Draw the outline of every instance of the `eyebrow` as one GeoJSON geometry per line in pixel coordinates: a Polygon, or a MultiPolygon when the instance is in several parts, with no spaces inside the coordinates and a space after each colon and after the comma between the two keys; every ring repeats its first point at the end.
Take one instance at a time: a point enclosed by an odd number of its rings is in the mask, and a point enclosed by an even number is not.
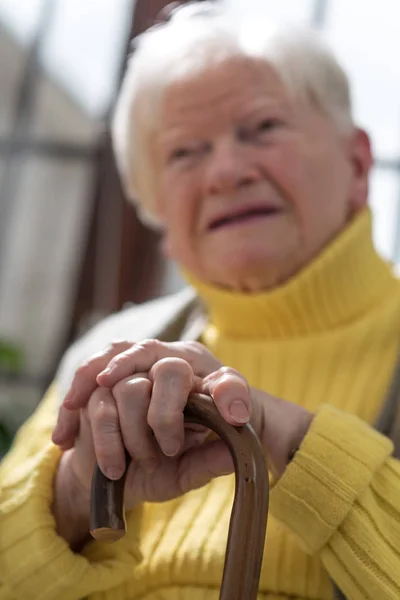
{"type": "MultiPolygon", "coordinates": [[[[165,130],[160,132],[159,130],[154,133],[154,139],[158,142],[164,144],[179,142],[181,138],[185,138],[185,141],[192,138],[195,142],[199,136],[201,138],[204,131],[201,127],[201,123],[196,123],[194,126],[193,123],[188,124],[188,129],[186,129],[186,123],[181,121],[171,125],[165,130]]],[[[235,127],[242,125],[243,121],[256,117],[264,111],[272,110],[281,112],[288,116],[292,114],[289,103],[285,100],[278,101],[274,98],[267,98],[255,101],[254,103],[236,116],[233,122],[235,127]]]]}

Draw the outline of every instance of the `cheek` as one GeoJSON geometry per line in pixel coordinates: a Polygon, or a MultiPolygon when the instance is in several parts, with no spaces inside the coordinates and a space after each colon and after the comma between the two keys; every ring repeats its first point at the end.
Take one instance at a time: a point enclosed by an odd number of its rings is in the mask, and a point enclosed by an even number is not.
{"type": "Polygon", "coordinates": [[[328,145],[317,148],[311,155],[305,166],[309,192],[313,204],[317,204],[317,208],[322,213],[333,216],[342,214],[346,210],[350,179],[349,178],[350,173],[348,163],[343,153],[337,147],[328,145]]]}
{"type": "Polygon", "coordinates": [[[198,207],[195,179],[196,178],[187,173],[179,173],[169,172],[160,178],[160,201],[162,217],[172,240],[175,244],[184,242],[188,244],[194,237],[195,229],[197,221],[198,207]]]}
{"type": "Polygon", "coordinates": [[[268,150],[263,158],[263,163],[268,178],[279,194],[292,206],[296,206],[304,191],[307,179],[306,175],[307,169],[298,147],[294,144],[284,144],[277,148],[268,150]]]}
{"type": "Polygon", "coordinates": [[[347,178],[345,172],[345,162],[336,149],[326,145],[319,145],[306,140],[301,139],[283,146],[269,158],[270,171],[271,177],[275,179],[275,183],[301,220],[307,219],[309,213],[320,210],[322,206],[328,207],[338,195],[343,196],[347,178]]]}
{"type": "Polygon", "coordinates": [[[180,180],[173,172],[166,170],[165,172],[161,172],[158,177],[157,190],[158,188],[158,204],[161,215],[165,224],[169,226],[174,224],[175,219],[175,215],[180,213],[179,208],[182,204],[182,197],[185,193],[180,180]]]}

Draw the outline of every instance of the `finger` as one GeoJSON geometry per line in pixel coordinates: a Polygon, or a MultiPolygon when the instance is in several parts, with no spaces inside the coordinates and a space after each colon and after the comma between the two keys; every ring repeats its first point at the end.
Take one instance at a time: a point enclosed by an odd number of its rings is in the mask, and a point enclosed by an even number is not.
{"type": "Polygon", "coordinates": [[[132,346],[132,342],[124,341],[113,343],[103,351],[94,355],[86,361],[76,370],[70,387],[63,401],[63,405],[67,408],[71,410],[82,408],[86,406],[92,393],[94,392],[97,386],[96,378],[99,372],[103,370],[114,356],[122,352],[132,346]]]}
{"type": "Polygon", "coordinates": [[[201,380],[196,380],[199,387],[198,391],[202,393],[209,394],[213,399],[222,417],[229,423],[236,426],[240,426],[249,422],[252,414],[252,403],[250,389],[246,380],[242,375],[235,370],[227,367],[223,367],[209,376],[201,380]]]}
{"type": "Polygon", "coordinates": [[[79,463],[76,468],[79,469],[80,477],[80,481],[85,481],[90,485],[93,475],[96,459],[95,451],[93,441],[93,437],[91,424],[87,409],[85,409],[77,412],[81,415],[80,422],[79,432],[74,443],[74,447],[73,451],[77,458],[79,457],[78,461],[79,463]]]}
{"type": "Polygon", "coordinates": [[[151,430],[147,422],[147,416],[150,403],[152,388],[152,382],[146,377],[139,375],[122,380],[113,388],[112,393],[115,399],[118,409],[121,430],[124,446],[134,461],[140,463],[142,467],[150,473],[154,472],[158,465],[158,454],[154,438],[151,430]]]}
{"type": "Polygon", "coordinates": [[[75,439],[79,432],[80,415],[78,411],[71,411],[63,406],[61,406],[59,411],[57,423],[52,434],[52,439],[53,443],[59,446],[64,450],[71,448],[74,444],[75,439]]]}
{"type": "Polygon", "coordinates": [[[107,366],[97,377],[97,383],[102,386],[112,388],[120,380],[138,372],[148,372],[154,364],[164,358],[172,357],[184,359],[191,365],[194,372],[200,377],[204,377],[217,369],[220,365],[208,350],[201,344],[197,342],[179,342],[167,343],[156,340],[145,340],[139,344],[135,344],[125,351],[112,358],[107,366]]]}
{"type": "Polygon", "coordinates": [[[161,449],[166,456],[175,456],[183,446],[184,436],[184,418],[183,411],[187,403],[188,396],[192,389],[194,378],[192,369],[186,361],[176,358],[166,358],[157,362],[149,372],[149,377],[153,382],[152,395],[147,419],[161,449]]]}
{"type": "Polygon", "coordinates": [[[232,473],[234,470],[233,460],[226,443],[221,440],[216,440],[200,446],[189,449],[180,459],[179,474],[180,472],[179,486],[183,494],[187,492],[201,487],[207,484],[214,478],[232,473]]]}
{"type": "Polygon", "coordinates": [[[110,479],[119,479],[123,474],[125,470],[125,451],[121,432],[117,406],[110,390],[103,388],[98,388],[91,396],[88,406],[88,413],[91,424],[94,448],[98,464],[103,473],[110,479]]]}

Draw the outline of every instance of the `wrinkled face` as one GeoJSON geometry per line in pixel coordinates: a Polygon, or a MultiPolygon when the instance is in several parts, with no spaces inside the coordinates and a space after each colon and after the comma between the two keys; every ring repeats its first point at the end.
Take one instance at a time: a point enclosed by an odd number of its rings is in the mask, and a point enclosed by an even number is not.
{"type": "Polygon", "coordinates": [[[311,260],[345,225],[353,212],[365,204],[367,196],[367,177],[370,164],[368,137],[358,130],[343,137],[319,110],[291,96],[274,69],[263,61],[241,56],[232,58],[202,73],[171,84],[167,90],[162,103],[159,126],[151,142],[158,188],[158,210],[166,229],[165,244],[168,252],[183,268],[204,281],[232,289],[255,291],[271,288],[284,282],[311,260]]]}

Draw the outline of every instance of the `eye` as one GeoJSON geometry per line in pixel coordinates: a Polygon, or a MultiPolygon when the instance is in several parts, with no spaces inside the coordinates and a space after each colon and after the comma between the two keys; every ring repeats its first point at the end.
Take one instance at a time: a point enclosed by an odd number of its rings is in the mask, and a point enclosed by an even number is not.
{"type": "Polygon", "coordinates": [[[255,129],[256,133],[263,133],[268,132],[275,129],[281,125],[282,123],[278,119],[274,118],[270,118],[268,119],[264,119],[258,123],[255,129]]]}
{"type": "Polygon", "coordinates": [[[283,125],[282,121],[276,118],[264,118],[251,125],[241,128],[238,133],[241,140],[247,142],[261,141],[265,139],[268,140],[270,135],[283,125]]]}
{"type": "Polygon", "coordinates": [[[200,143],[194,143],[193,145],[183,146],[178,146],[172,149],[168,154],[168,163],[181,162],[189,162],[191,163],[199,159],[210,151],[212,145],[208,142],[200,143]]]}
{"type": "Polygon", "coordinates": [[[180,147],[173,150],[169,153],[168,160],[169,162],[173,162],[187,158],[190,158],[195,152],[195,150],[191,148],[180,147]]]}

